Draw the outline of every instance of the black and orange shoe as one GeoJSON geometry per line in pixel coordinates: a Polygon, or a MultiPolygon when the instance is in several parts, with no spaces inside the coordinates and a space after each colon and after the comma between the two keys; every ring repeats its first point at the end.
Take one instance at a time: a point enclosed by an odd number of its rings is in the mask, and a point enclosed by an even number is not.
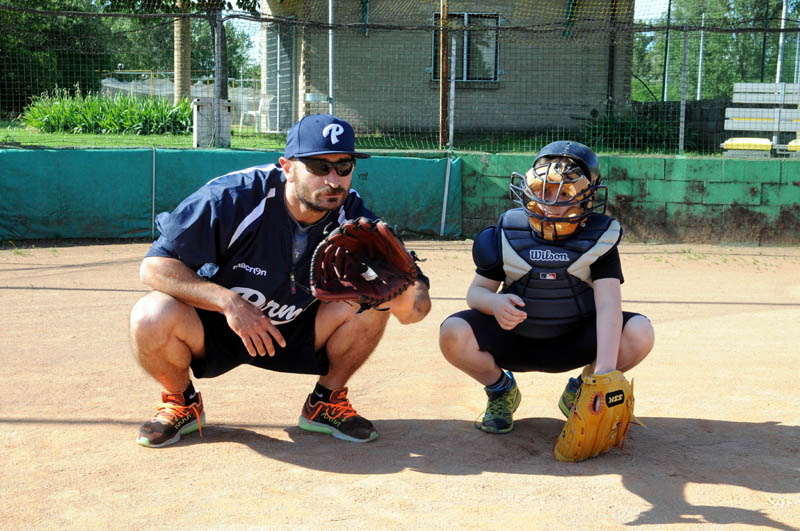
{"type": "Polygon", "coordinates": [[[299,428],[309,431],[329,434],[336,438],[347,441],[363,443],[376,439],[378,435],[372,423],[358,414],[347,399],[347,388],[332,390],[330,402],[324,402],[320,400],[313,402],[316,398],[313,393],[309,395],[303,407],[299,422],[299,428]]]}
{"type": "Polygon", "coordinates": [[[197,431],[202,435],[202,427],[205,423],[205,416],[201,394],[197,391],[195,399],[192,403],[186,405],[183,393],[170,393],[162,392],[162,403],[155,406],[156,412],[152,419],[141,426],[137,439],[137,443],[146,447],[157,448],[172,444],[180,440],[181,436],[197,431]]]}

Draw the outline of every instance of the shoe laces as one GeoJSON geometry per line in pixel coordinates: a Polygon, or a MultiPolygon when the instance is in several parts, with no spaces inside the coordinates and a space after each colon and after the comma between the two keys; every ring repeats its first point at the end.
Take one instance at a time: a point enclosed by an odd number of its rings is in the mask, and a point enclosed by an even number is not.
{"type": "Polygon", "coordinates": [[[172,424],[177,420],[185,418],[193,414],[198,421],[198,430],[202,438],[202,426],[200,420],[200,415],[196,404],[192,404],[188,406],[180,406],[182,405],[167,402],[163,402],[154,406],[156,413],[153,419],[163,419],[167,421],[167,423],[172,424]]]}
{"type": "Polygon", "coordinates": [[[345,420],[358,415],[356,411],[352,406],[348,399],[346,397],[341,400],[334,402],[327,402],[328,410],[327,414],[332,418],[338,418],[340,417],[345,420]]]}
{"type": "Polygon", "coordinates": [[[509,413],[511,408],[510,401],[511,403],[511,392],[506,391],[498,397],[489,401],[487,411],[493,415],[504,415],[509,413]]]}

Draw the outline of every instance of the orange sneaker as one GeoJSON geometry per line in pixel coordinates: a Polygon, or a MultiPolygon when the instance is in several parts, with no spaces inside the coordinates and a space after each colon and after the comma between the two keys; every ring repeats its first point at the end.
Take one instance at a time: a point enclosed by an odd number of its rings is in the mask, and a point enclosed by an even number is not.
{"type": "Polygon", "coordinates": [[[332,391],[330,402],[319,400],[312,404],[315,397],[311,392],[305,402],[299,421],[299,428],[309,431],[329,434],[336,438],[352,442],[368,442],[376,439],[378,435],[372,423],[358,414],[347,399],[347,388],[340,388],[332,391]]]}
{"type": "Polygon", "coordinates": [[[182,393],[170,393],[162,392],[162,403],[155,406],[156,412],[152,419],[141,426],[138,434],[137,443],[146,447],[157,448],[172,444],[180,440],[181,436],[197,431],[202,435],[202,427],[205,423],[205,418],[202,398],[199,392],[196,392],[195,400],[187,405],[182,393]]]}

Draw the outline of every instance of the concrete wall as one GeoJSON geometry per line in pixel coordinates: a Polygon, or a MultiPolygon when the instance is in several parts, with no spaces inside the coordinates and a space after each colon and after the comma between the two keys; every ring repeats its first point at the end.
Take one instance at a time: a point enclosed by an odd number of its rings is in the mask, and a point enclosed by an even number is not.
{"type": "MultiPolygon", "coordinates": [[[[620,220],[628,238],[637,241],[668,242],[735,242],[753,244],[800,244],[800,160],[786,159],[750,160],[715,157],[701,158],[606,156],[600,155],[601,172],[609,189],[608,214],[620,220]]],[[[507,155],[463,154],[462,160],[464,235],[475,235],[482,227],[493,224],[504,210],[515,207],[508,197],[509,177],[512,171],[523,172],[531,166],[533,155],[507,155]]]]}
{"type": "MultiPolygon", "coordinates": [[[[59,238],[123,238],[155,236],[153,218],[155,214],[173,209],[182,199],[213,178],[239,169],[276,162],[281,153],[225,150],[205,150],[134,149],[130,150],[0,150],[0,240],[59,238]]],[[[386,156],[376,156],[358,161],[351,185],[361,194],[369,208],[402,231],[454,237],[461,235],[461,199],[460,160],[451,161],[449,175],[446,157],[437,159],[386,156]]]]}
{"type": "MultiPolygon", "coordinates": [[[[237,169],[276,161],[280,153],[224,150],[0,150],[0,239],[150,237],[153,214],[174,208],[181,199],[212,178],[237,169]]],[[[800,244],[800,159],[747,160],[723,158],[600,156],[601,170],[609,189],[608,213],[621,221],[629,240],[657,242],[736,242],[750,244],[800,244]]],[[[446,154],[389,153],[358,162],[353,185],[376,212],[401,229],[420,234],[439,235],[447,170],[446,154]]],[[[496,155],[465,152],[451,159],[444,235],[472,237],[483,227],[494,224],[502,212],[516,206],[507,196],[511,171],[525,172],[534,155],[496,155]]]]}

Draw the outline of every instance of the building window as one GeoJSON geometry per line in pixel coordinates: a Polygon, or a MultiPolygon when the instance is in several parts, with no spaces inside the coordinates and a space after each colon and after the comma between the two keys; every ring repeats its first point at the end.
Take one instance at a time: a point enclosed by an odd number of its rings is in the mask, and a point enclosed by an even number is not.
{"type": "MultiPolygon", "coordinates": [[[[448,18],[455,27],[484,27],[488,29],[455,31],[449,35],[456,37],[455,81],[497,81],[499,70],[499,14],[455,13],[449,13],[448,18]]],[[[432,76],[434,80],[439,80],[439,31],[433,31],[432,76]]],[[[434,17],[435,24],[439,24],[440,14],[435,12],[434,17]]]]}

